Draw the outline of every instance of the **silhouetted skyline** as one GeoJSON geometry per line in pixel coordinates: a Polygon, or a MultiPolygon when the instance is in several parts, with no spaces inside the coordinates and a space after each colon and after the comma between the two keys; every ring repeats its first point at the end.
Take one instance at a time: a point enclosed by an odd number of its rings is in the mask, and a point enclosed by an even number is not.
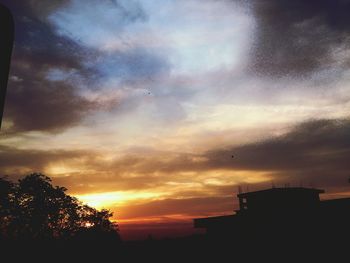
{"type": "Polygon", "coordinates": [[[288,256],[288,260],[302,259],[307,260],[318,260],[330,257],[334,260],[343,259],[347,256],[348,238],[350,231],[349,223],[350,215],[350,198],[344,198],[321,201],[319,195],[325,190],[310,188],[294,187],[275,188],[237,194],[241,208],[234,215],[194,219],[194,227],[206,229],[206,233],[173,238],[155,238],[150,234],[143,241],[127,241],[120,238],[118,224],[110,221],[112,214],[107,210],[97,210],[81,203],[77,199],[66,194],[67,188],[52,185],[51,179],[41,174],[30,174],[15,183],[0,177],[0,243],[2,250],[0,257],[14,262],[26,260],[46,260],[53,255],[60,260],[109,260],[117,258],[121,261],[136,262],[141,260],[149,262],[163,262],[170,257],[175,262],[183,260],[201,262],[213,257],[220,261],[228,259],[233,253],[236,260],[279,262],[288,256]]]}

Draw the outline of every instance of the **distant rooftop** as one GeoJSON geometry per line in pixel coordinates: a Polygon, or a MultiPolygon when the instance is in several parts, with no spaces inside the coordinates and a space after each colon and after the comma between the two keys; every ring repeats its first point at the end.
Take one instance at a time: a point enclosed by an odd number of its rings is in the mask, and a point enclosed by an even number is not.
{"type": "Polygon", "coordinates": [[[321,189],[310,188],[298,187],[286,187],[282,188],[274,188],[256,191],[250,192],[241,193],[237,195],[239,198],[243,198],[255,196],[259,195],[259,196],[267,194],[281,194],[285,193],[296,194],[307,193],[317,194],[325,193],[325,191],[321,189]]]}
{"type": "Polygon", "coordinates": [[[273,188],[259,191],[242,193],[238,194],[240,210],[235,212],[241,213],[246,211],[261,212],[262,210],[266,210],[273,211],[271,210],[279,211],[291,209],[294,210],[298,210],[317,206],[320,201],[319,194],[326,192],[320,189],[309,188],[299,187],[286,187],[284,188],[273,188]]]}
{"type": "Polygon", "coordinates": [[[282,236],[287,238],[292,237],[299,243],[299,237],[315,235],[319,238],[323,237],[324,233],[329,234],[346,232],[345,236],[349,236],[350,230],[348,223],[350,219],[350,198],[344,198],[321,201],[318,195],[325,192],[321,189],[298,187],[287,187],[283,188],[274,188],[238,194],[239,204],[239,210],[235,210],[236,213],[224,216],[220,216],[203,218],[195,218],[193,222],[195,228],[204,228],[209,236],[220,239],[224,236],[229,237],[234,236],[236,240],[242,239],[244,243],[248,238],[252,238],[261,237],[262,241],[271,237],[275,238],[278,243],[282,236]]]}

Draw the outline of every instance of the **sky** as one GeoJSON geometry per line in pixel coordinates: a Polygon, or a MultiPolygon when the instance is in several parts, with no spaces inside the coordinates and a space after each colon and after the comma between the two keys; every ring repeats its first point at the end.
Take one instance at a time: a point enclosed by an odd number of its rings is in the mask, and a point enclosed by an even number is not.
{"type": "Polygon", "coordinates": [[[350,9],[350,0],[63,0],[0,0],[11,9],[15,17],[16,35],[0,140],[0,174],[15,180],[32,172],[40,172],[50,176],[55,184],[68,187],[68,193],[97,208],[107,208],[114,212],[114,218],[120,224],[122,236],[137,238],[137,233],[158,235],[167,231],[168,236],[192,231],[192,218],[229,214],[238,208],[235,196],[239,185],[246,191],[286,185],[324,188],[328,194],[325,198],[348,195],[350,190],[348,182],[350,163],[350,9]]]}

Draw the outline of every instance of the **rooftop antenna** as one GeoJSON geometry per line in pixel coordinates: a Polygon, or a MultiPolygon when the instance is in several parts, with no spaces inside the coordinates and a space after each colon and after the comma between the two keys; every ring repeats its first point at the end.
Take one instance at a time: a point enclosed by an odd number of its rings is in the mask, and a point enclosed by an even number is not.
{"type": "Polygon", "coordinates": [[[242,193],[242,189],[241,185],[238,185],[238,193],[241,194],[242,193]]]}

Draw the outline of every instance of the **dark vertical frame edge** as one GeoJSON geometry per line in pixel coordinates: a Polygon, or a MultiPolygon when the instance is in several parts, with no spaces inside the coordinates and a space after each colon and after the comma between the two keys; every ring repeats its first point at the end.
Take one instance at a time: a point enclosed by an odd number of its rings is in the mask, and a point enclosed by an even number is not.
{"type": "Polygon", "coordinates": [[[1,128],[4,109],[7,87],[9,77],[11,57],[12,53],[14,38],[14,20],[11,12],[8,8],[1,4],[0,5],[0,128],[1,128]]]}

